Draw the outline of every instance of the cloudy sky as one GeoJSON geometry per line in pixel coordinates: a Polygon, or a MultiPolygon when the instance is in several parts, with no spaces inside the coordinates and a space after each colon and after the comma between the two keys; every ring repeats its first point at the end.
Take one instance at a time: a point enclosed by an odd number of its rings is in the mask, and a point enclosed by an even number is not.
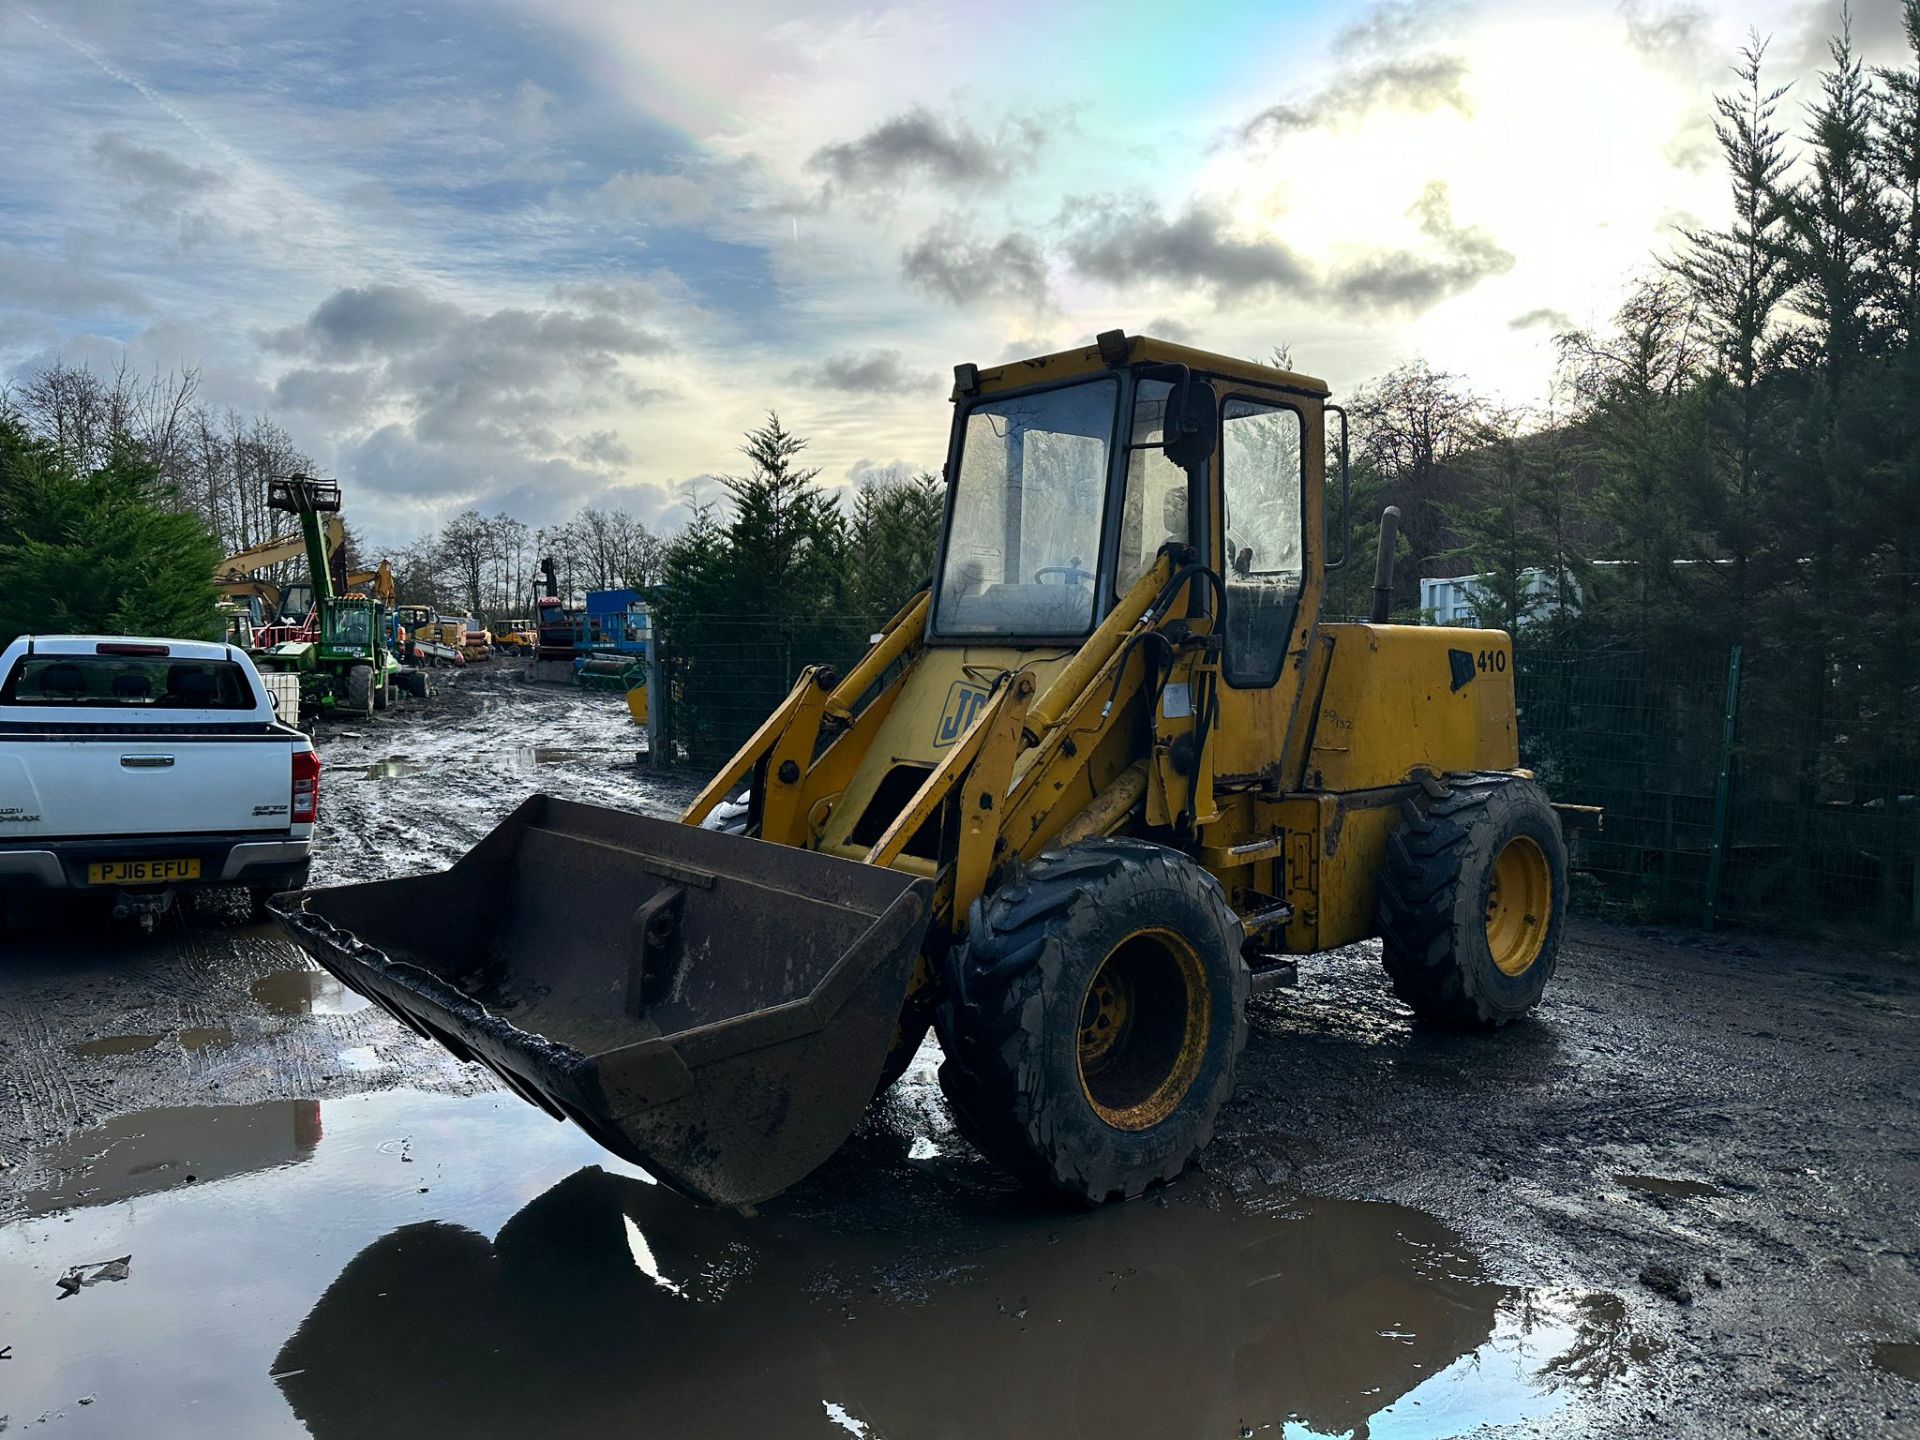
{"type": "MultiPolygon", "coordinates": [[[[816,3],[740,0],[669,6],[637,0],[418,0],[407,8],[304,0],[0,0],[0,379],[56,357],[199,369],[206,399],[275,416],[348,487],[354,522],[374,542],[400,541],[471,504],[549,523],[585,502],[622,505],[670,529],[699,477],[729,468],[739,432],[776,407],[837,484],[891,465],[938,466],[951,365],[1070,346],[1114,325],[1246,355],[1289,344],[1297,367],[1345,389],[1414,354],[1518,401],[1543,390],[1555,328],[1600,321],[1676,225],[1720,221],[1725,189],[1712,152],[1711,99],[1750,26],[1772,36],[1776,76],[1805,97],[1837,5],[1824,0],[1305,3],[816,3]]],[[[1869,58],[1899,58],[1896,0],[1855,0],[1855,29],[1869,58]]]]}

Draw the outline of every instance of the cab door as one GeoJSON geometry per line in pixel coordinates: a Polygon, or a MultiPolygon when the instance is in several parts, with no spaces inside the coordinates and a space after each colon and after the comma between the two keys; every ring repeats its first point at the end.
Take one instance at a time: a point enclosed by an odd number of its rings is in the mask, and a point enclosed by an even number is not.
{"type": "Polygon", "coordinates": [[[1324,587],[1324,563],[1321,515],[1324,477],[1324,417],[1320,397],[1226,382],[1220,385],[1220,440],[1215,467],[1217,489],[1209,556],[1224,584],[1218,726],[1208,748],[1217,787],[1279,778],[1282,755],[1299,703],[1324,587]]]}

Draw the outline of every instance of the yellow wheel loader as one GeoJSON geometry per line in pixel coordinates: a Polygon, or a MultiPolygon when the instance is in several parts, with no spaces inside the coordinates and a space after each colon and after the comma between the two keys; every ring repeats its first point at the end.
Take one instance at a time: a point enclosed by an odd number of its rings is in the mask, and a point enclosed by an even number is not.
{"type": "Polygon", "coordinates": [[[946,508],[936,573],[845,676],[813,667],[676,823],[536,795],[446,873],[283,896],[279,913],[296,938],[345,983],[690,1197],[743,1206],[774,1196],[828,1158],[936,1025],[943,1087],[968,1140],[1018,1177],[1087,1202],[1131,1196],[1178,1173],[1208,1140],[1245,1041],[1248,993],[1286,980],[1295,957],[1378,936],[1393,989],[1422,1018],[1458,1026],[1497,1026],[1532,1009],[1554,969],[1568,893],[1561,819],[1517,759],[1511,639],[1500,632],[1385,624],[1393,536],[1383,535],[1372,624],[1321,620],[1328,569],[1325,459],[1333,442],[1345,511],[1344,419],[1320,380],[1113,331],[1088,348],[955,375],[946,508]]]}

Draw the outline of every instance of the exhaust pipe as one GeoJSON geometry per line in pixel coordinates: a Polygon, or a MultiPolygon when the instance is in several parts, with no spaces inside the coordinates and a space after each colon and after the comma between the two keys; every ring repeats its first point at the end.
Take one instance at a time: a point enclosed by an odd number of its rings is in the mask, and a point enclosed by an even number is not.
{"type": "Polygon", "coordinates": [[[1400,515],[1399,508],[1388,505],[1382,514],[1369,621],[1375,624],[1387,623],[1391,612],[1392,602],[1392,584],[1400,515]]]}

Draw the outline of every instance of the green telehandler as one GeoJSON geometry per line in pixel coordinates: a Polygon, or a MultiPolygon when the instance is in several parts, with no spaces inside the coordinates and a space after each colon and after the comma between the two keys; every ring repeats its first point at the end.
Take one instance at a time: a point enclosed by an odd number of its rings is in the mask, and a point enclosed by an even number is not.
{"type": "Polygon", "coordinates": [[[309,637],[285,640],[254,657],[262,670],[297,673],[301,680],[302,712],[364,717],[388,706],[400,668],[398,659],[385,645],[384,607],[371,596],[340,593],[326,544],[322,515],[341,510],[340,484],[303,475],[272,478],[268,484],[268,507],[298,515],[305,541],[317,622],[309,637]]]}

